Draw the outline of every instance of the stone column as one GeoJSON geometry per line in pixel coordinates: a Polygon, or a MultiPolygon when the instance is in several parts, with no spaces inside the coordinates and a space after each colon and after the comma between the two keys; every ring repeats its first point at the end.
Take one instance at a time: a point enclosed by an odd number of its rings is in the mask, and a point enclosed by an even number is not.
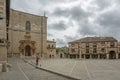
{"type": "Polygon", "coordinates": [[[80,54],[79,54],[79,58],[80,60],[82,55],[80,54]]]}
{"type": "Polygon", "coordinates": [[[118,53],[116,53],[116,59],[118,59],[118,53]]]}
{"type": "Polygon", "coordinates": [[[98,54],[98,59],[100,59],[100,54],[98,54]]]}
{"type": "Polygon", "coordinates": [[[109,54],[106,54],[107,59],[109,59],[109,54]]]}
{"type": "Polygon", "coordinates": [[[85,53],[83,57],[85,58],[83,59],[87,59],[85,57],[85,53]]]}
{"type": "Polygon", "coordinates": [[[8,62],[5,61],[3,62],[2,63],[2,72],[6,72],[7,70],[7,64],[6,63],[8,62]]]}
{"type": "Polygon", "coordinates": [[[90,59],[92,59],[92,54],[90,54],[90,59]]]}
{"type": "Polygon", "coordinates": [[[76,55],[76,59],[79,59],[79,55],[80,54],[76,55]]]}

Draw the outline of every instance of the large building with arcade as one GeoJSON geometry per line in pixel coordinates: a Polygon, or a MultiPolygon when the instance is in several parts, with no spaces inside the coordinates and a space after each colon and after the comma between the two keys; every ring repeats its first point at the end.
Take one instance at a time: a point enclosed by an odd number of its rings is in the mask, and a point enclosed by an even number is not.
{"type": "Polygon", "coordinates": [[[82,38],[78,40],[72,41],[68,43],[69,47],[69,57],[72,58],[88,59],[120,59],[120,44],[117,39],[116,39],[112,37],[84,37],[86,38],[82,38]]]}

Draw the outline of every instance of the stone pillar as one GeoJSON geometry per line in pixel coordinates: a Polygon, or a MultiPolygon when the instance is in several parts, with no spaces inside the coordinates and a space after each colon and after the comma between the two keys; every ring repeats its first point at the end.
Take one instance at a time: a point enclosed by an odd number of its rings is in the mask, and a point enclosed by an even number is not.
{"type": "Polygon", "coordinates": [[[118,53],[116,53],[116,59],[118,59],[118,53]]]}
{"type": "Polygon", "coordinates": [[[106,54],[106,58],[109,59],[109,54],[106,54]]]}
{"type": "Polygon", "coordinates": [[[90,54],[90,59],[92,59],[92,54],[90,54]]]}
{"type": "Polygon", "coordinates": [[[79,58],[80,60],[82,55],[80,54],[79,54],[79,58]]]}
{"type": "Polygon", "coordinates": [[[7,70],[7,65],[5,60],[3,63],[2,61],[2,72],[6,72],[7,70]]]}
{"type": "Polygon", "coordinates": [[[98,59],[100,59],[100,54],[98,54],[98,59]]]}
{"type": "Polygon", "coordinates": [[[118,59],[120,59],[120,53],[118,53],[118,59]]]}
{"type": "Polygon", "coordinates": [[[87,59],[85,57],[85,53],[83,57],[85,58],[83,59],[87,59]]]}

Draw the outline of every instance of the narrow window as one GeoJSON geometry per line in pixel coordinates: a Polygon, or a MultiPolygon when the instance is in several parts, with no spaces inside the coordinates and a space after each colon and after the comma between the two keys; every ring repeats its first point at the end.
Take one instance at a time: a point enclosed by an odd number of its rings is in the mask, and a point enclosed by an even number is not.
{"type": "Polygon", "coordinates": [[[26,24],[26,32],[30,32],[31,28],[31,26],[30,21],[27,21],[26,24]]]}

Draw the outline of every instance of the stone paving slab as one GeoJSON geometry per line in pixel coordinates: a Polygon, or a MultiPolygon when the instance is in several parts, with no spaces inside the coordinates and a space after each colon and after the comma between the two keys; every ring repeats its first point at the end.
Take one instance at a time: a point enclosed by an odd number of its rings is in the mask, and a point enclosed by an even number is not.
{"type": "MultiPolygon", "coordinates": [[[[75,77],[80,78],[83,80],[120,80],[120,60],[83,60],[67,59],[49,59],[45,60],[40,60],[39,63],[39,68],[41,63],[41,68],[48,69],[46,70],[54,71],[58,73],[71,76],[75,77]]],[[[35,63],[35,60],[29,60],[33,62],[31,63],[35,63]]]]}
{"type": "Polygon", "coordinates": [[[0,72],[0,80],[75,80],[73,79],[67,78],[63,76],[58,76],[60,75],[53,74],[49,72],[41,70],[39,70],[32,66],[27,63],[26,63],[22,60],[18,58],[11,58],[8,60],[9,62],[12,66],[11,70],[7,72],[0,72]]]}
{"type": "Polygon", "coordinates": [[[37,68],[38,69],[42,70],[55,74],[69,79],[76,80],[81,80],[81,78],[76,76],[67,75],[63,73],[58,72],[54,70],[51,70],[47,68],[44,68],[40,66],[36,66],[34,62],[29,62],[25,60],[24,61],[37,68]]]}

